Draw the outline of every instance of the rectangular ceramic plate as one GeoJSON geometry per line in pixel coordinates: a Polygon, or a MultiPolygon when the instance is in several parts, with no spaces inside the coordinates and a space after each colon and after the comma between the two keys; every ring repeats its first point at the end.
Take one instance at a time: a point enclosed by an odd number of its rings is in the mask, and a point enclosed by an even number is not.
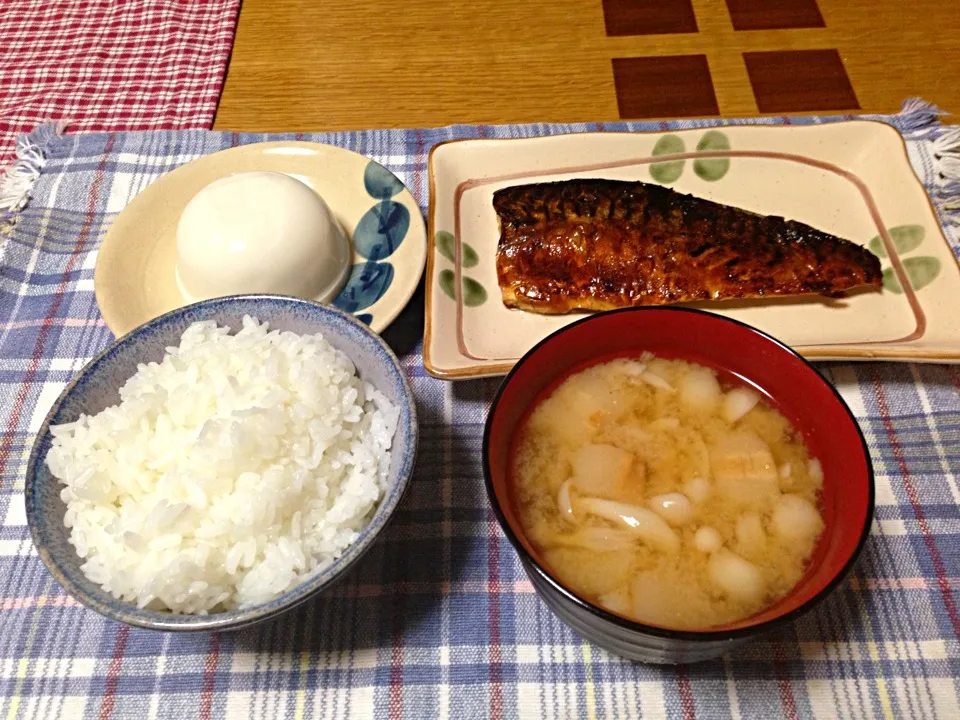
{"type": "Polygon", "coordinates": [[[922,185],[911,168],[902,136],[891,126],[871,121],[854,121],[814,126],[792,127],[741,126],[660,133],[583,133],[524,139],[491,139],[452,141],[434,147],[429,160],[430,189],[424,363],[431,375],[451,379],[505,374],[538,341],[584,314],[545,316],[504,307],[494,266],[500,228],[491,202],[495,190],[512,185],[584,177],[636,180],[665,184],[677,190],[758,213],[786,217],[865,245],[881,258],[884,270],[883,291],[856,292],[843,299],[812,297],[703,303],[693,305],[747,323],[769,333],[810,359],[871,359],[960,362],[960,315],[956,311],[956,298],[960,297],[960,270],[922,185]]]}

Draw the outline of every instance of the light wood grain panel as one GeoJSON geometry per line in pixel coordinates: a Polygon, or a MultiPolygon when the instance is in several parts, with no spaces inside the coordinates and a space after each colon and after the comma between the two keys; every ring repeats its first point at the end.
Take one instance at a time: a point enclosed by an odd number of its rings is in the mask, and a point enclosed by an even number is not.
{"type": "Polygon", "coordinates": [[[891,0],[818,0],[827,28],[734,32],[724,0],[694,0],[698,34],[606,37],[601,1],[559,0],[449,2],[438,0],[415,0],[395,6],[340,0],[245,0],[215,128],[241,130],[318,130],[377,127],[434,126],[458,122],[475,123],[611,120],[618,117],[611,58],[704,53],[708,58],[722,115],[755,114],[756,105],[742,59],[742,52],[837,48],[864,112],[895,112],[904,97],[918,95],[960,113],[960,87],[951,71],[960,65],[960,17],[955,3],[891,0]]]}

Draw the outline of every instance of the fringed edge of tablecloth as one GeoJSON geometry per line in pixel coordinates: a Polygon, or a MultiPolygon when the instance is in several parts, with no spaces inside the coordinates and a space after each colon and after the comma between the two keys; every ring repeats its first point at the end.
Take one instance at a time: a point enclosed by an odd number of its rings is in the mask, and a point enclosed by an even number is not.
{"type": "MultiPolygon", "coordinates": [[[[62,134],[67,124],[63,121],[50,121],[39,126],[28,133],[19,134],[16,143],[16,158],[4,171],[0,179],[0,240],[10,233],[21,210],[28,204],[34,187],[46,162],[48,146],[62,134]]],[[[2,245],[0,245],[0,255],[2,255],[2,245]]]]}
{"type": "Polygon", "coordinates": [[[960,218],[960,125],[950,129],[934,140],[932,148],[934,160],[938,171],[938,181],[945,199],[940,203],[945,212],[960,218]]]}
{"type": "Polygon", "coordinates": [[[895,120],[895,125],[903,132],[910,132],[925,129],[940,122],[939,118],[948,114],[933,104],[918,97],[903,100],[900,113],[890,117],[895,120]]]}

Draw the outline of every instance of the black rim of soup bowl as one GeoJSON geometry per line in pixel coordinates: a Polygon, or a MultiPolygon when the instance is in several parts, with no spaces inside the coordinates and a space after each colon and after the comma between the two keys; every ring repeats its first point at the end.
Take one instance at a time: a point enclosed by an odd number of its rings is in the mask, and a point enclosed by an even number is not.
{"type": "MultiPolygon", "coordinates": [[[[386,341],[360,320],[336,307],[292,296],[264,293],[254,293],[219,297],[195,302],[167,312],[142,324],[114,341],[87,362],[63,389],[47,413],[31,449],[27,467],[24,501],[31,538],[38,555],[50,574],[70,596],[82,605],[104,617],[135,627],[153,631],[191,633],[232,632],[278,617],[311,600],[343,579],[380,538],[381,534],[391,522],[411,483],[419,442],[419,427],[415,397],[399,359],[386,341]],[[356,539],[332,564],[319,573],[308,577],[291,589],[267,601],[251,606],[207,615],[174,613],[169,611],[140,609],[133,603],[115,598],[81,573],[70,572],[46,544],[47,531],[36,484],[38,464],[42,462],[41,451],[48,450],[52,442],[49,426],[71,392],[100,363],[116,352],[130,337],[163,324],[170,318],[190,311],[245,301],[264,301],[316,307],[345,322],[371,338],[389,360],[401,383],[410,420],[409,446],[400,475],[401,487],[385,495],[378,504],[369,522],[356,539]]],[[[395,443],[400,433],[399,424],[394,437],[395,443]]]]}
{"type": "MultiPolygon", "coordinates": [[[[694,643],[752,639],[790,624],[820,604],[846,579],[858,560],[869,536],[875,509],[875,489],[873,465],[865,437],[854,415],[835,387],[807,360],[773,336],[743,322],[698,309],[675,307],[641,307],[612,310],[580,319],[552,333],[527,351],[504,378],[496,393],[486,420],[482,445],[482,462],[487,496],[501,528],[527,568],[531,568],[567,601],[601,619],[626,630],[645,635],[677,641],[694,643]],[[491,429],[503,393],[521,367],[543,346],[575,327],[607,315],[638,312],[658,312],[683,313],[709,316],[713,321],[739,326],[759,335],[782,351],[796,358],[830,390],[850,420],[860,440],[867,471],[868,496],[865,522],[855,549],[839,572],[831,579],[823,589],[803,604],[784,614],[760,623],[730,630],[677,630],[644,624],[610,612],[586,600],[570,590],[552,576],[524,546],[506,519],[495,491],[489,460],[489,448],[491,429]]],[[[567,373],[584,367],[575,366],[563,371],[567,373]]],[[[562,374],[549,380],[555,382],[562,374]]]]}

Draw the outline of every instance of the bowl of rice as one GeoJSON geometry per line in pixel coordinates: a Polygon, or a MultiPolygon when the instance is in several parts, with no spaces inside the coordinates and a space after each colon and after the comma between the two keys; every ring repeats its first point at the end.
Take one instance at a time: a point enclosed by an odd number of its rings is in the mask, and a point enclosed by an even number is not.
{"type": "Polygon", "coordinates": [[[373,544],[399,504],[412,474],[417,446],[417,419],[413,396],[400,363],[386,343],[358,320],[332,307],[284,296],[254,295],[212,299],[174,310],[131,331],[89,362],[64,390],[43,421],[29,460],[25,485],[26,512],[36,550],[56,580],[78,601],[103,615],[134,626],[165,631],[217,631],[237,629],[283,613],[334,583],[373,544]]]}

